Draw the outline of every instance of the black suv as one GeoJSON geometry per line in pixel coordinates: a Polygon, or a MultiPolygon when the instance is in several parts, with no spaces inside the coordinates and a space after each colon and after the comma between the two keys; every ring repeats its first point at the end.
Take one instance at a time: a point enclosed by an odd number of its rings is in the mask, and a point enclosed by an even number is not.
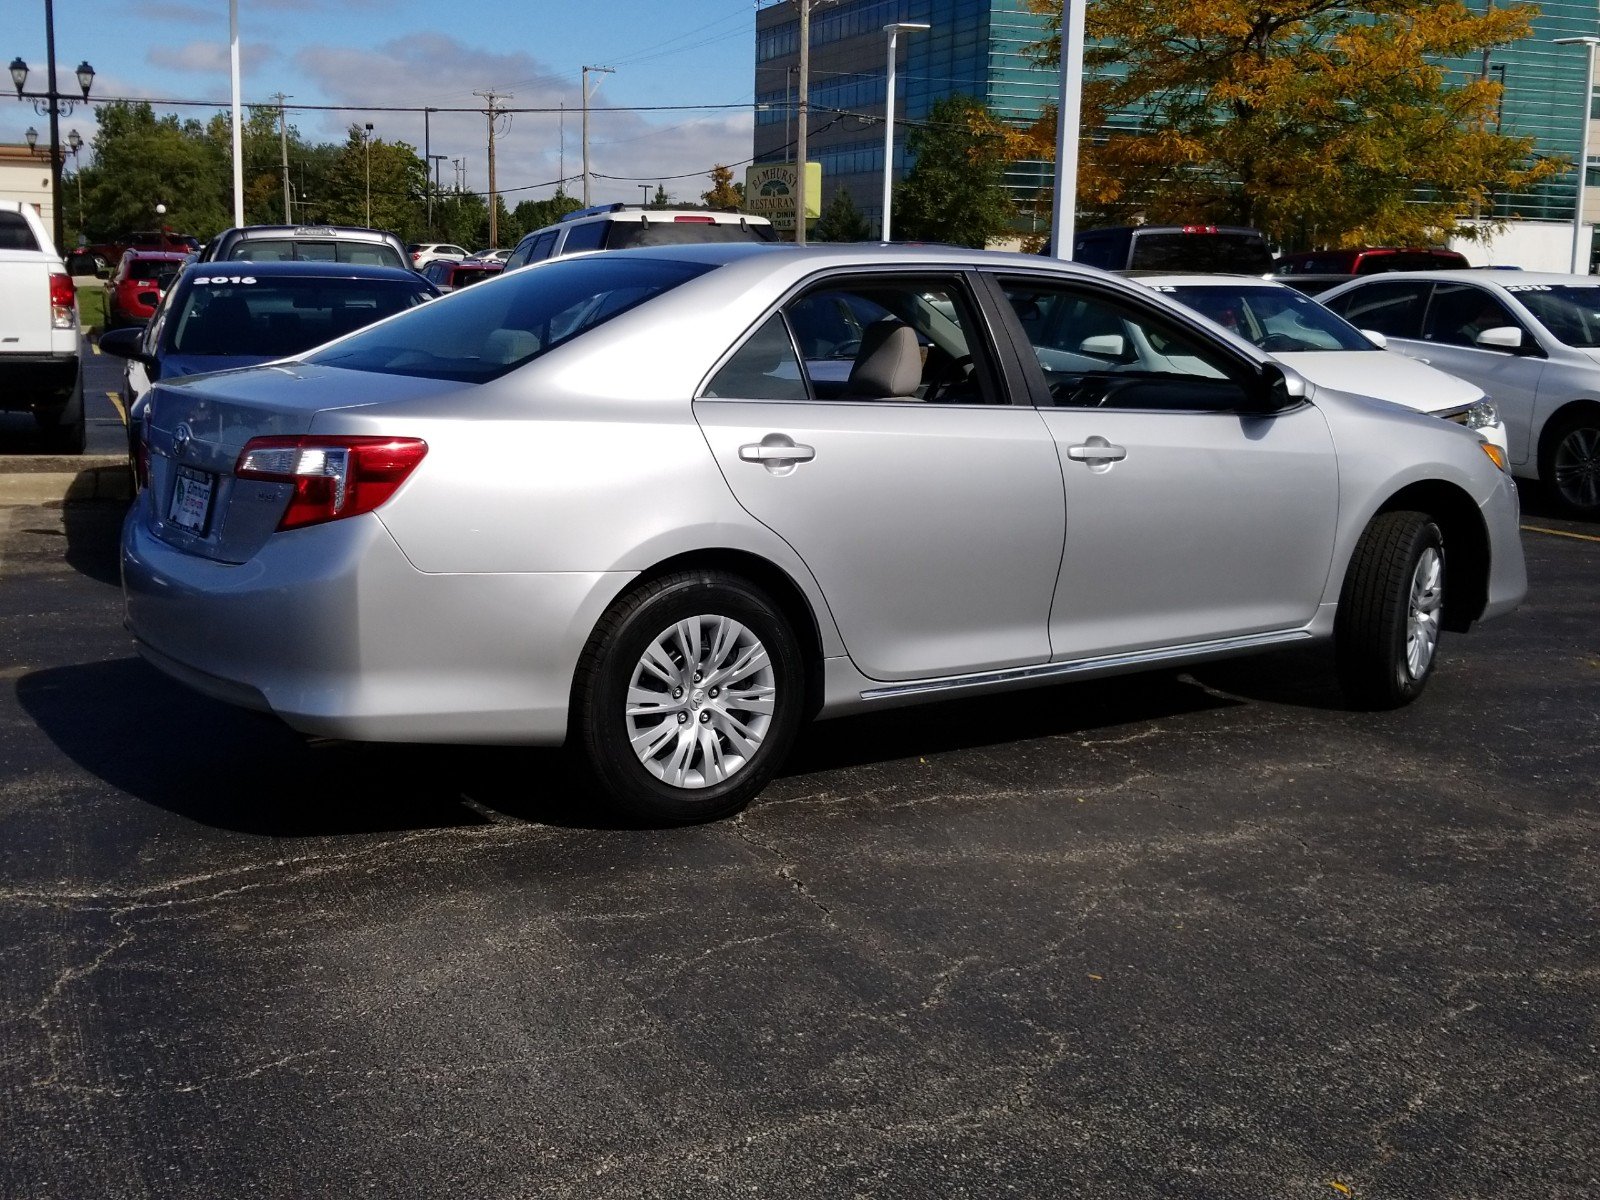
{"type": "Polygon", "coordinates": [[[1075,262],[1118,272],[1151,271],[1162,273],[1219,273],[1265,275],[1273,272],[1273,258],[1266,236],[1260,230],[1248,227],[1201,225],[1148,225],[1101,228],[1081,231],[1074,236],[1072,258],[1075,262]]]}
{"type": "Polygon", "coordinates": [[[320,261],[371,265],[410,269],[412,264],[401,240],[394,233],[362,227],[328,226],[261,225],[230,228],[213,237],[200,253],[197,261],[320,261]]]}

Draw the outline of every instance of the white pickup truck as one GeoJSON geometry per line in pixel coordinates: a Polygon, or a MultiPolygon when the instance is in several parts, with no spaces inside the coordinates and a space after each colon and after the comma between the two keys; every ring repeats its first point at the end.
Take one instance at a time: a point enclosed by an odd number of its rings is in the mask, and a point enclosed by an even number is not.
{"type": "Polygon", "coordinates": [[[0,410],[32,413],[40,429],[44,449],[54,453],[81,454],[85,445],[85,420],[80,352],[81,338],[74,283],[33,207],[17,201],[0,200],[0,410]]]}

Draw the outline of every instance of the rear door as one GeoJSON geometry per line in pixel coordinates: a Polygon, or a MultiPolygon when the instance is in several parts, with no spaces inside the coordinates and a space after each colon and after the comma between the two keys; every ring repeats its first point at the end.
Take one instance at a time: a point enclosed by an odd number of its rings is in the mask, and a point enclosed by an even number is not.
{"type": "Polygon", "coordinates": [[[1015,364],[1000,361],[967,284],[958,273],[852,272],[817,280],[774,312],[715,373],[693,409],[729,486],[745,510],[794,546],[821,586],[851,658],[863,673],[881,681],[925,678],[1040,663],[1049,659],[1048,616],[1064,535],[1061,474],[1052,440],[1036,409],[1010,403],[1015,364]]]}

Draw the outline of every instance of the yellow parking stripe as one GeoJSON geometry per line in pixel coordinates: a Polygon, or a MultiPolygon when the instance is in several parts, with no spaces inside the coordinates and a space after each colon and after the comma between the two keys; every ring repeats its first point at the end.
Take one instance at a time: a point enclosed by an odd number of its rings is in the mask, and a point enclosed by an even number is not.
{"type": "Polygon", "coordinates": [[[1522,525],[1521,530],[1529,532],[1535,532],[1549,535],[1593,542],[1600,542],[1600,536],[1579,533],[1543,527],[1527,525],[1522,525]]]}
{"type": "Polygon", "coordinates": [[[119,395],[114,392],[107,392],[106,395],[116,409],[123,424],[126,427],[128,423],[128,418],[126,410],[119,395]]]}

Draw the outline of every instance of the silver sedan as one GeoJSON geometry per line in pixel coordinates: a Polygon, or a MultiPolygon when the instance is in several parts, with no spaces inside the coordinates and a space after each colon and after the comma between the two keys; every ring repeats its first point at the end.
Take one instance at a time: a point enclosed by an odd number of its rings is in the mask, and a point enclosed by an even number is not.
{"type": "Polygon", "coordinates": [[[1526,588],[1513,483],[1469,430],[1369,398],[1317,386],[1158,294],[1101,272],[1030,256],[925,248],[716,245],[615,252],[558,259],[462,291],[281,363],[155,387],[150,420],[150,480],[124,525],[123,562],[128,627],[151,662],[212,697],[271,712],[303,732],[354,740],[568,744],[603,795],[659,821],[698,821],[737,811],[772,778],[804,719],[1206,660],[1324,639],[1352,704],[1385,709],[1415,699],[1435,668],[1439,635],[1514,609],[1526,588]]]}

